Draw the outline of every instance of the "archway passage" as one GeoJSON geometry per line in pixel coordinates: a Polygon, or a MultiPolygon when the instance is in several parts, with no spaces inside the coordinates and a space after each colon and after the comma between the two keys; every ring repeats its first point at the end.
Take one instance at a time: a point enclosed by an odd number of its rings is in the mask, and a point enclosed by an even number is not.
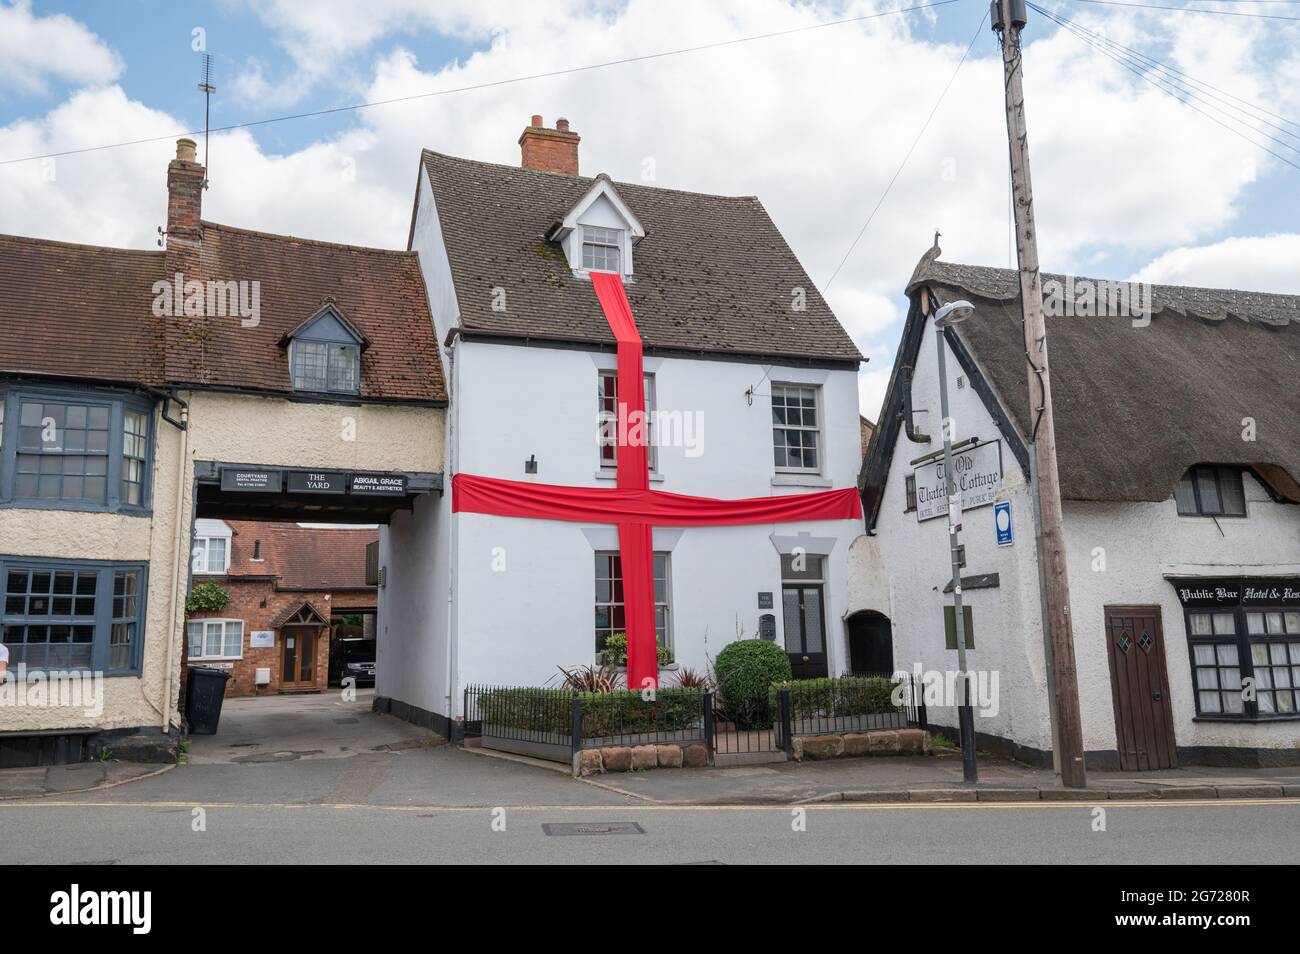
{"type": "Polygon", "coordinates": [[[855,674],[893,673],[894,669],[894,660],[891,623],[888,617],[876,611],[867,610],[854,613],[847,619],[850,654],[850,671],[855,674]]]}

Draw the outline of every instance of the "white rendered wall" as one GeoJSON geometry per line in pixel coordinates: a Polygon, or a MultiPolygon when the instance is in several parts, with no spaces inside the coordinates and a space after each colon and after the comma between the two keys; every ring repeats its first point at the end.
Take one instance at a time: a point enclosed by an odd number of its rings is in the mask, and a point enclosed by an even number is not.
{"type": "Polygon", "coordinates": [[[1104,626],[1105,605],[1158,605],[1161,612],[1176,742],[1179,747],[1219,746],[1294,747],[1300,744],[1300,722],[1231,723],[1197,720],[1183,610],[1168,576],[1285,576],[1300,579],[1300,506],[1275,503],[1252,475],[1244,476],[1247,518],[1210,518],[1178,516],[1173,498],[1161,503],[1129,503],[1067,502],[1065,506],[1067,548],[1085,750],[1116,748],[1116,736],[1104,626]]]}
{"type": "MultiPolygon", "coordinates": [[[[968,668],[998,674],[997,714],[975,713],[975,731],[1003,737],[1040,749],[1051,748],[1031,498],[1024,475],[1010,447],[1002,440],[1003,483],[996,499],[1011,501],[1014,541],[1010,547],[997,547],[992,505],[963,512],[961,538],[967,553],[963,577],[998,573],[999,587],[964,591],[964,603],[972,608],[975,648],[967,653],[968,668]]],[[[918,353],[913,380],[913,404],[933,441],[913,444],[900,427],[875,530],[875,547],[860,542],[853,548],[853,610],[876,610],[890,617],[893,626],[895,667],[911,671],[918,664],[926,671],[956,671],[958,654],[945,646],[943,607],[953,601],[943,590],[951,579],[947,521],[942,517],[918,523],[915,512],[905,512],[905,479],[914,469],[910,461],[941,448],[937,358],[933,328],[927,327],[918,353]]],[[[1003,439],[950,349],[946,361],[954,442],[977,436],[982,441],[1003,439]]],[[[927,713],[931,723],[956,726],[955,708],[930,706],[927,713]]]]}
{"type": "MultiPolygon", "coordinates": [[[[1065,536],[1085,751],[1115,751],[1116,733],[1104,625],[1104,606],[1137,604],[1160,606],[1177,746],[1293,747],[1300,743],[1300,722],[1238,723],[1196,721],[1183,610],[1166,576],[1300,576],[1300,507],[1273,502],[1260,483],[1245,477],[1246,519],[1179,517],[1172,498],[1160,503],[1065,502],[1065,536]]],[[[995,572],[1001,576],[998,589],[965,591],[964,601],[973,607],[976,648],[968,654],[970,668],[999,671],[1002,709],[994,719],[976,715],[976,728],[1041,750],[1051,747],[1031,497],[1022,473],[1004,445],[1002,499],[1011,500],[1015,541],[1013,547],[996,547],[992,506],[964,512],[962,540],[968,550],[964,576],[995,572]]],[[[918,356],[912,398],[937,441],[913,445],[900,430],[877,523],[874,547],[861,540],[853,545],[850,569],[851,610],[872,609],[885,613],[893,622],[896,667],[909,669],[918,659],[926,669],[955,669],[956,652],[944,649],[941,609],[952,597],[941,592],[950,575],[944,518],[917,523],[914,513],[904,513],[904,477],[912,471],[909,461],[938,447],[937,366],[933,330],[927,326],[918,356]]],[[[961,367],[948,351],[949,398],[958,440],[974,435],[984,441],[999,434],[970,384],[958,389],[961,367]]],[[[955,711],[929,709],[931,721],[954,726],[955,711]]]]}
{"type": "MultiPolygon", "coordinates": [[[[771,368],[751,364],[654,357],[646,359],[646,370],[654,374],[657,410],[690,412],[703,424],[698,456],[689,456],[685,446],[660,447],[654,489],[724,499],[853,487],[861,453],[854,372],[771,368]],[[773,478],[770,387],[772,381],[820,384],[823,409],[824,472],[787,487],[773,478]],[[751,384],[755,390],[752,406],[745,396],[751,384]]],[[[555,678],[558,667],[594,662],[594,550],[613,539],[609,525],[539,521],[466,514],[456,516],[459,681],[538,684],[555,678]]],[[[550,484],[614,487],[612,475],[599,475],[596,393],[597,369],[615,367],[613,354],[463,341],[457,347],[458,468],[461,472],[550,484]],[[525,475],[524,461],[536,455],[538,474],[525,475]]],[[[679,664],[702,669],[739,630],[753,637],[760,613],[775,613],[781,642],[780,555],[771,538],[808,534],[807,552],[827,551],[826,612],[830,672],[837,673],[848,664],[842,619],[846,610],[847,547],[863,528],[858,520],[658,531],[657,547],[671,547],[672,640],[679,664]],[[773,592],[774,609],[758,610],[757,592],[773,592]]]]}

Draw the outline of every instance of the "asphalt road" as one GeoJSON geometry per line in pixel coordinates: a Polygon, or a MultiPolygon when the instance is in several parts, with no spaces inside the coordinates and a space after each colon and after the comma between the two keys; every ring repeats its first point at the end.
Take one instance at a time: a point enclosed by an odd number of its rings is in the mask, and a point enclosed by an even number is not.
{"type": "Polygon", "coordinates": [[[308,805],[288,803],[218,803],[203,807],[204,831],[195,831],[195,805],[120,798],[112,801],[81,798],[25,803],[0,803],[0,863],[148,864],[209,863],[525,863],[853,863],[908,864],[940,863],[1205,864],[1225,862],[1292,863],[1300,846],[1300,800],[1171,804],[1145,803],[1105,805],[1105,831],[1096,830],[1093,807],[1067,804],[894,806],[827,805],[807,808],[800,832],[791,809],[762,807],[674,807],[578,804],[505,807],[409,805],[308,805]],[[547,834],[544,824],[577,825],[580,834],[547,834]],[[624,834],[601,829],[630,822],[640,826],[644,834],[624,834]]]}

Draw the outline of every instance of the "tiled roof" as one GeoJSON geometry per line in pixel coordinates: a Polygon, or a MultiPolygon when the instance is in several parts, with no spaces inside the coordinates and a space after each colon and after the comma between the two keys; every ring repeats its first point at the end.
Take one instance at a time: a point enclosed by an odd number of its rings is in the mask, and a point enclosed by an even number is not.
{"type": "Polygon", "coordinates": [[[173,321],[169,328],[166,375],[169,382],[292,392],[287,349],[279,345],[280,339],[320,309],[327,297],[370,342],[361,357],[361,394],[363,398],[446,401],[436,339],[417,257],[413,253],[334,244],[240,229],[204,222],[200,280],[260,282],[260,320],[256,327],[244,327],[238,318],[209,318],[200,324],[205,330],[196,334],[193,322],[173,321]]]}
{"type": "Polygon", "coordinates": [[[195,319],[153,317],[154,283],[166,279],[165,253],[79,245],[0,234],[0,372],[69,376],[147,385],[202,385],[291,393],[286,350],[279,339],[317,311],[327,298],[369,339],[361,360],[361,397],[380,400],[446,402],[437,343],[418,261],[414,253],[339,245],[204,223],[200,274],[186,279],[260,282],[260,321],[256,327],[243,328],[238,317],[195,319]]]}
{"type": "MultiPolygon", "coordinates": [[[[864,360],[756,197],[724,197],[614,182],[615,189],[648,233],[633,249],[634,274],[626,289],[646,349],[779,357],[801,357],[856,362],[864,360]],[[799,289],[807,307],[794,309],[799,289]]],[[[558,244],[546,241],[553,228],[591,187],[594,179],[455,158],[425,150],[422,161],[432,186],[465,332],[612,345],[613,338],[589,281],[574,277],[558,244]],[[495,288],[506,289],[506,309],[493,309],[495,288]]]]}
{"type": "MultiPolygon", "coordinates": [[[[1067,500],[1166,500],[1189,465],[1206,462],[1284,469],[1293,481],[1300,481],[1300,322],[1300,296],[1160,285],[1151,287],[1151,321],[1146,327],[1126,317],[1046,317],[1061,490],[1067,500]],[[1253,423],[1253,440],[1242,438],[1249,421],[1253,423]]],[[[1025,436],[1033,430],[1016,271],[952,264],[923,258],[908,290],[927,285],[944,301],[972,299],[977,311],[955,329],[1025,436]]],[[[1044,274],[1043,281],[1065,278],[1044,274]]]]}
{"type": "Polygon", "coordinates": [[[334,529],[306,528],[294,523],[270,522],[226,521],[234,533],[231,546],[229,574],[232,578],[276,576],[278,589],[328,590],[365,587],[365,547],[378,539],[378,529],[342,528],[334,529]],[[260,542],[260,562],[252,559],[256,540],[260,542]]]}
{"type": "Polygon", "coordinates": [[[164,253],[81,245],[0,234],[0,371],[99,379],[119,383],[158,385],[163,381],[162,320],[151,315],[152,284],[162,276],[164,253]]]}

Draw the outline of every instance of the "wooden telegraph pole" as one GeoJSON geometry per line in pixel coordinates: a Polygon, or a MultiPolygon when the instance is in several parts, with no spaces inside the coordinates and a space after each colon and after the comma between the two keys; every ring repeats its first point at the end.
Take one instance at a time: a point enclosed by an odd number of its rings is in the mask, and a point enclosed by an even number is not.
{"type": "Polygon", "coordinates": [[[1041,517],[1043,575],[1050,628],[1049,689],[1056,701],[1058,761],[1063,785],[1074,788],[1086,788],[1086,780],[1069,593],[1044,311],[1042,300],[1024,106],[1020,33],[1026,22],[1025,0],[993,0],[992,21],[1001,38],[1004,66],[1005,107],[1014,198],[1014,211],[1025,346],[1029,369],[1031,448],[1037,467],[1037,492],[1041,517]]]}

